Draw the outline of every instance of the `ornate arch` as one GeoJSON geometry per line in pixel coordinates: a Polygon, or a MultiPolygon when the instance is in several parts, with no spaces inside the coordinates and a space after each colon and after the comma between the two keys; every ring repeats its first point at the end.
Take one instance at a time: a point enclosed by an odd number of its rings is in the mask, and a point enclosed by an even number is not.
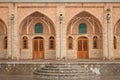
{"type": "Polygon", "coordinates": [[[74,25],[81,22],[81,21],[85,22],[90,26],[88,27],[92,27],[92,33],[94,33],[98,34],[102,33],[102,26],[100,22],[95,16],[88,12],[84,11],[81,12],[76,15],[70,20],[68,25],[67,28],[67,34],[71,34],[74,26],[76,26],[74,25]]]}
{"type": "Polygon", "coordinates": [[[22,49],[28,49],[28,37],[27,36],[23,36],[22,39],[22,49]]]}
{"type": "Polygon", "coordinates": [[[54,36],[50,36],[49,39],[49,49],[53,49],[54,51],[55,47],[55,37],[54,36]]]}
{"type": "Polygon", "coordinates": [[[4,24],[3,20],[0,19],[0,34],[7,34],[7,27],[5,23],[4,24]]]}
{"type": "Polygon", "coordinates": [[[119,36],[120,32],[120,18],[116,23],[114,27],[113,33],[116,34],[118,34],[119,36]]]}
{"type": "MultiPolygon", "coordinates": [[[[45,28],[49,31],[45,31],[49,33],[49,34],[53,33],[51,34],[55,34],[55,26],[53,22],[50,18],[43,14],[37,11],[35,12],[34,12],[26,17],[25,18],[21,23],[20,26],[20,32],[18,33],[23,34],[30,34],[30,29],[32,26],[33,28],[36,23],[42,23],[44,25],[44,29],[45,28]]],[[[33,34],[33,33],[32,32],[32,34],[33,34]]]]}
{"type": "Polygon", "coordinates": [[[69,49],[73,49],[73,37],[71,36],[70,35],[67,39],[67,48],[69,49]]]}

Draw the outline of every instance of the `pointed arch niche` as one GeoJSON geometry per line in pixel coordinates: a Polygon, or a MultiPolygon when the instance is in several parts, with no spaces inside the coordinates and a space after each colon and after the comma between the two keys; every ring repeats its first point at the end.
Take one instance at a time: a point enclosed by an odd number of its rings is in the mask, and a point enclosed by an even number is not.
{"type": "Polygon", "coordinates": [[[34,36],[35,37],[39,36],[44,37],[44,38],[45,43],[44,43],[45,49],[43,50],[45,50],[44,53],[45,54],[44,59],[52,59],[50,58],[54,59],[55,57],[54,58],[55,54],[55,49],[50,50],[46,45],[45,47],[45,45],[49,44],[49,38],[50,36],[54,36],[54,40],[56,38],[55,35],[56,37],[55,33],[56,34],[55,30],[55,26],[52,20],[48,17],[42,13],[37,11],[29,15],[21,22],[20,27],[20,31],[19,33],[21,37],[21,41],[22,39],[22,37],[25,36],[28,38],[28,49],[22,49],[21,47],[21,56],[22,54],[21,58],[24,59],[32,59],[33,53],[33,44],[32,40],[34,36]],[[25,56],[27,55],[28,57],[25,56]]]}
{"type": "Polygon", "coordinates": [[[102,32],[102,26],[99,20],[94,16],[88,12],[84,11],[82,12],[81,12],[73,17],[70,21],[67,27],[67,34],[78,34],[78,31],[75,30],[78,29],[78,26],[83,23],[87,25],[85,26],[88,26],[87,30],[88,32],[88,34],[94,34],[92,33],[97,34],[101,34],[102,32]]]}
{"type": "Polygon", "coordinates": [[[113,36],[113,44],[114,58],[116,59],[120,59],[120,52],[119,54],[120,50],[120,18],[116,23],[114,27],[113,36]]]}
{"type": "Polygon", "coordinates": [[[20,32],[18,33],[23,34],[35,34],[34,29],[34,28],[37,23],[42,24],[43,28],[43,33],[48,34],[55,34],[54,24],[51,19],[48,18],[48,17],[41,13],[36,11],[37,12],[35,12],[30,15],[29,15],[21,22],[20,27],[20,32]]]}
{"type": "MultiPolygon", "coordinates": [[[[81,12],[74,16],[69,22],[68,27],[67,25],[67,30],[66,32],[67,36],[72,36],[74,38],[73,41],[76,45],[77,44],[77,38],[83,36],[88,38],[89,42],[89,47],[88,45],[89,51],[88,50],[89,55],[89,58],[103,58],[101,57],[103,53],[102,52],[102,45],[103,47],[102,42],[102,26],[100,22],[97,18],[98,17],[96,17],[90,13],[85,11],[84,11],[82,12],[81,12]],[[93,37],[96,36],[97,36],[97,40],[98,38],[97,43],[98,41],[100,45],[95,46],[96,48],[91,47],[93,46],[93,39],[94,41],[93,37]]],[[[76,48],[73,48],[72,52],[71,50],[67,50],[67,54],[69,58],[70,56],[69,57],[70,53],[71,55],[76,56],[76,54],[72,54],[72,53],[76,52],[77,54],[77,46],[75,45],[72,45],[76,48]]]]}
{"type": "Polygon", "coordinates": [[[0,59],[5,59],[9,56],[5,54],[7,54],[8,44],[8,42],[7,38],[8,40],[7,35],[7,27],[4,21],[0,19],[0,59]]]}

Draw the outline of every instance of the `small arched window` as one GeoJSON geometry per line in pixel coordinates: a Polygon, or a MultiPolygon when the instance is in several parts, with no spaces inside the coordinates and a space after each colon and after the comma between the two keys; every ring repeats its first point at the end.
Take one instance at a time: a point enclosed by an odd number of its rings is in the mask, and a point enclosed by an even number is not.
{"type": "Polygon", "coordinates": [[[22,44],[23,42],[23,47],[21,48],[26,49],[28,49],[28,38],[25,36],[24,35],[22,42],[23,40],[22,44]]]}
{"type": "Polygon", "coordinates": [[[37,23],[35,26],[35,33],[43,33],[43,27],[41,23],[37,23]]]}
{"type": "Polygon", "coordinates": [[[87,33],[87,27],[85,23],[81,23],[79,26],[79,34],[83,34],[87,33]]]}
{"type": "Polygon", "coordinates": [[[94,49],[98,49],[98,38],[99,37],[95,36],[93,38],[93,47],[94,49]]]}
{"type": "Polygon", "coordinates": [[[5,37],[4,40],[4,49],[7,49],[7,37],[5,37]]]}
{"type": "Polygon", "coordinates": [[[54,37],[50,37],[49,40],[49,49],[55,49],[55,41],[54,37]]]}
{"type": "Polygon", "coordinates": [[[73,39],[74,38],[70,37],[68,39],[68,49],[73,49],[73,39]]]}
{"type": "Polygon", "coordinates": [[[115,36],[114,37],[114,49],[117,49],[117,40],[115,36]]]}

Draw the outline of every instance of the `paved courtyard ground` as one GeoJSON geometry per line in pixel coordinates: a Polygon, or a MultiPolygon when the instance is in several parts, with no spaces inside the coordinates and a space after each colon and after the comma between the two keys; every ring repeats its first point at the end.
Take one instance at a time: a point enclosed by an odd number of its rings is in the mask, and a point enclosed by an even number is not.
{"type": "MultiPolygon", "coordinates": [[[[37,76],[33,76],[33,75],[2,75],[2,74],[0,75],[0,80],[41,80],[37,76]]],[[[98,77],[96,77],[94,80],[120,80],[120,76],[98,76],[98,77]]],[[[84,80],[91,80],[90,78],[86,78],[86,79],[84,79],[84,80]]],[[[81,79],[81,80],[83,80],[81,79]]],[[[93,80],[93,79],[92,80],[93,80]]]]}

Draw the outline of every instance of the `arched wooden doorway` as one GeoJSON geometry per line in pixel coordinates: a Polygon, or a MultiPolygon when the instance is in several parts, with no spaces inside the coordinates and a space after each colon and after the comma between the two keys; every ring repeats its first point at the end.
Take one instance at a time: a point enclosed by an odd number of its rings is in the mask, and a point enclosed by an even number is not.
{"type": "Polygon", "coordinates": [[[44,39],[41,37],[35,37],[33,40],[33,59],[44,59],[44,39]]]}
{"type": "Polygon", "coordinates": [[[77,41],[77,58],[80,59],[87,59],[89,57],[88,50],[88,38],[84,37],[79,37],[77,41]]]}

